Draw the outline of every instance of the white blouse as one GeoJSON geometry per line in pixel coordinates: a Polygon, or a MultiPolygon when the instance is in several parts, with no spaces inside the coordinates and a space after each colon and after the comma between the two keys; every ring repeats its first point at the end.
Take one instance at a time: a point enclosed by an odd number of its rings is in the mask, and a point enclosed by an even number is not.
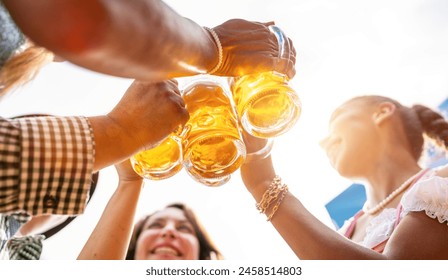
{"type": "MultiPolygon", "coordinates": [[[[402,210],[400,214],[400,220],[409,213],[423,211],[430,217],[448,225],[448,178],[443,178],[435,175],[436,170],[430,170],[404,194],[401,200],[402,210]]],[[[386,208],[378,215],[372,219],[366,230],[366,234],[364,239],[360,244],[368,248],[372,248],[389,238],[393,231],[397,217],[397,208],[386,208]]],[[[338,232],[344,233],[353,218],[350,218],[338,232]]]]}

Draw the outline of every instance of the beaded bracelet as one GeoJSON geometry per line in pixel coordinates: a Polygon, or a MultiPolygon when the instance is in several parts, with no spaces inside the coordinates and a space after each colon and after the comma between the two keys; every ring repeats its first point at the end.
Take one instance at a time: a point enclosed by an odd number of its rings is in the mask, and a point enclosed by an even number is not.
{"type": "Polygon", "coordinates": [[[223,51],[221,43],[219,38],[217,34],[213,29],[208,27],[204,27],[204,29],[208,31],[212,36],[218,49],[218,63],[213,69],[206,73],[212,75],[213,74],[218,71],[221,67],[223,63],[223,51]]]}

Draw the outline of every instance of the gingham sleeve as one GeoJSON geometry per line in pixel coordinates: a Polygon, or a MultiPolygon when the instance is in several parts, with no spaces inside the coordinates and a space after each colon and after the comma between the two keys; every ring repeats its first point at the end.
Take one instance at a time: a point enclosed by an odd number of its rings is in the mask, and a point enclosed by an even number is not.
{"type": "Polygon", "coordinates": [[[20,127],[3,118],[0,118],[0,212],[5,213],[17,210],[18,194],[19,171],[20,165],[20,127]]]}
{"type": "Polygon", "coordinates": [[[82,213],[85,207],[89,191],[93,169],[94,151],[93,133],[87,119],[82,117],[34,117],[9,120],[5,126],[10,129],[10,135],[6,135],[7,131],[0,135],[4,135],[6,144],[0,150],[2,154],[2,166],[4,160],[9,167],[5,171],[1,168],[9,180],[0,182],[0,212],[17,212],[24,211],[31,215],[35,215],[44,213],[74,215],[82,213]],[[3,154],[7,154],[10,158],[3,159],[3,154]]]}

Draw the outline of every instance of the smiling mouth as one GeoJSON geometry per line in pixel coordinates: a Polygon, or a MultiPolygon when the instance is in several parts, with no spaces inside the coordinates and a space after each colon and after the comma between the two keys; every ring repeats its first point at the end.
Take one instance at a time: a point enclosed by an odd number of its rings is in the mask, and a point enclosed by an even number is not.
{"type": "Polygon", "coordinates": [[[158,247],[152,251],[151,250],[151,254],[164,255],[169,255],[179,257],[181,254],[176,250],[170,247],[162,246],[164,247],[158,247]]]}

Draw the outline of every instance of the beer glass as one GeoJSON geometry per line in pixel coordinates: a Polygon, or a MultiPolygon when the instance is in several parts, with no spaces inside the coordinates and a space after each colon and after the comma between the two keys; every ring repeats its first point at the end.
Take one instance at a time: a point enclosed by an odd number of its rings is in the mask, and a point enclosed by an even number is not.
{"type": "Polygon", "coordinates": [[[182,168],[182,161],[183,159],[182,154],[181,137],[182,127],[179,127],[177,130],[155,147],[138,153],[131,157],[131,163],[135,172],[145,179],[160,180],[171,177],[179,172],[182,168]]]}
{"type": "MultiPolygon", "coordinates": [[[[301,114],[301,103],[299,98],[295,91],[290,87],[287,76],[278,72],[272,71],[242,76],[234,79],[231,88],[233,97],[242,126],[246,131],[254,136],[262,138],[273,138],[286,132],[294,126],[301,114]]],[[[279,46],[279,59],[289,57],[290,47],[289,41],[281,30],[276,26],[270,26],[269,28],[276,36],[279,46]]]]}
{"type": "Polygon", "coordinates": [[[246,153],[246,150],[238,124],[238,120],[227,83],[224,83],[216,77],[202,75],[192,80],[185,86],[181,92],[188,111],[190,115],[190,119],[184,127],[182,145],[184,156],[184,167],[189,175],[193,177],[196,181],[208,186],[219,186],[227,182],[230,178],[230,174],[237,170],[243,164],[246,153]]]}

